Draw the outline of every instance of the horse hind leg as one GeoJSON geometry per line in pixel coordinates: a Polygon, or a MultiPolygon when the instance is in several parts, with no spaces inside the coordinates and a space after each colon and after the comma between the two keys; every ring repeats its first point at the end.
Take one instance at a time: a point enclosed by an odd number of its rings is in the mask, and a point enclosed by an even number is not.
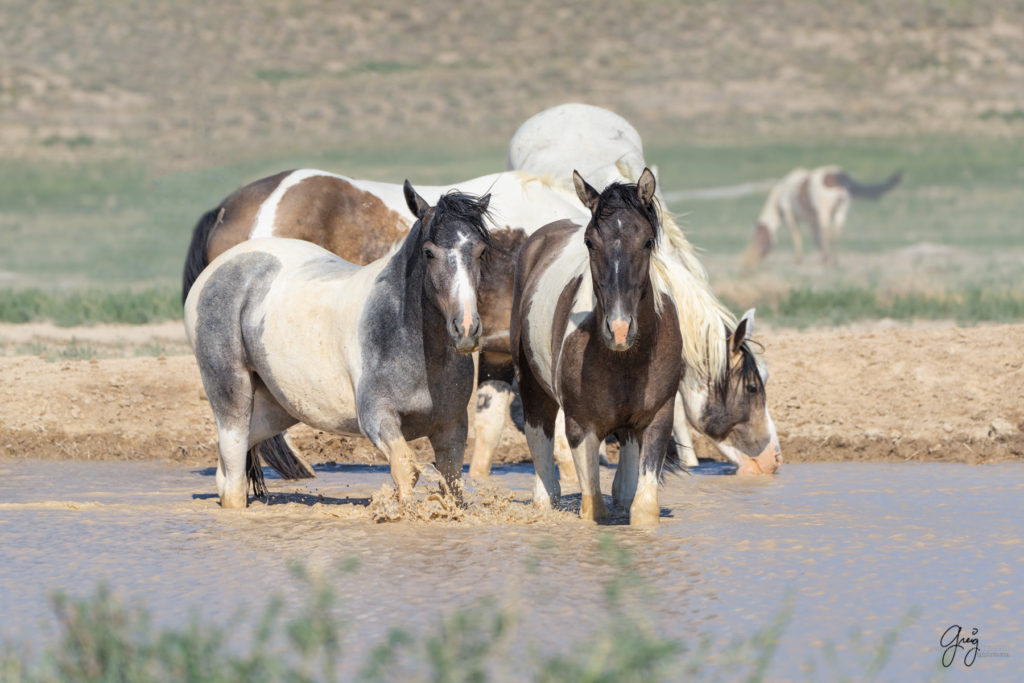
{"type": "Polygon", "coordinates": [[[533,505],[545,509],[550,509],[560,501],[561,489],[555,470],[554,455],[554,442],[556,431],[556,415],[560,412],[558,404],[546,394],[536,381],[528,365],[521,364],[520,392],[523,408],[524,430],[535,473],[534,482],[533,505]]]}
{"type": "Polygon", "coordinates": [[[260,459],[285,479],[315,478],[315,471],[290,446],[286,441],[284,431],[298,422],[277,401],[257,375],[253,406],[253,412],[250,424],[250,443],[257,466],[260,459]]]}
{"type": "Polygon", "coordinates": [[[565,416],[563,411],[559,410],[555,421],[554,444],[554,460],[558,467],[560,483],[564,484],[573,482],[578,478],[570,446],[565,434],[565,416]]]}
{"type": "Polygon", "coordinates": [[[628,508],[632,502],[636,492],[639,472],[639,444],[634,434],[619,433],[619,461],[612,485],[613,501],[616,506],[628,508]]]}

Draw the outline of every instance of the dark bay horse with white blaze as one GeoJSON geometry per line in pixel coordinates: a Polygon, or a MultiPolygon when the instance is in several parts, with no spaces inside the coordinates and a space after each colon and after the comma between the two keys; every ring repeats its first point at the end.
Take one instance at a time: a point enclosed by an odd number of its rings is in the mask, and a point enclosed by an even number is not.
{"type": "Polygon", "coordinates": [[[584,228],[564,220],[544,227],[529,238],[520,253],[515,277],[510,334],[514,361],[522,399],[527,438],[535,468],[534,504],[549,506],[561,495],[553,461],[555,419],[560,407],[564,411],[566,431],[582,493],[580,516],[597,522],[608,517],[599,486],[598,449],[601,441],[614,432],[624,451],[639,450],[639,471],[619,470],[617,503],[629,507],[631,525],[657,525],[660,514],[657,490],[672,432],[675,398],[682,370],[682,342],[676,307],[669,290],[652,267],[652,257],[660,242],[660,220],[653,200],[656,183],[650,170],[645,168],[636,185],[613,183],[599,193],[575,172],[576,191],[593,216],[584,228]]]}
{"type": "Polygon", "coordinates": [[[458,491],[468,427],[466,407],[473,389],[474,364],[470,354],[478,349],[481,329],[476,303],[482,258],[491,238],[484,224],[489,199],[458,193],[444,195],[433,208],[406,182],[404,190],[409,209],[417,218],[405,240],[391,254],[359,268],[311,242],[281,238],[249,240],[224,252],[193,283],[185,301],[185,323],[217,424],[219,453],[217,484],[222,507],[245,507],[250,482],[261,493],[257,446],[299,422],[333,433],[365,435],[386,455],[400,499],[409,496],[419,474],[408,440],[428,436],[448,488],[458,491]]]}

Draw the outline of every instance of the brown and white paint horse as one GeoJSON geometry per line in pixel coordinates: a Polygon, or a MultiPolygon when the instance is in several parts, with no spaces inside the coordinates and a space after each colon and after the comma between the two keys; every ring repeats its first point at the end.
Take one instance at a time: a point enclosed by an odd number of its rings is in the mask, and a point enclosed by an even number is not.
{"type": "MultiPolygon", "coordinates": [[[[183,299],[204,267],[226,249],[245,240],[266,237],[289,237],[311,241],[354,263],[365,264],[385,254],[395,241],[402,238],[416,219],[406,205],[401,185],[357,179],[314,169],[304,169],[276,174],[242,187],[200,218],[193,232],[183,274],[183,299]]],[[[512,367],[508,341],[508,325],[515,257],[527,234],[556,218],[571,218],[584,223],[588,215],[575,196],[528,174],[506,172],[479,177],[450,186],[418,186],[418,190],[429,202],[456,188],[470,194],[490,194],[491,238],[493,243],[478,289],[478,307],[484,331],[481,344],[474,452],[470,474],[488,474],[512,398],[512,367]]],[[[289,471],[287,460],[273,462],[284,476],[310,476],[308,470],[289,471]]],[[[265,451],[265,459],[274,455],[265,451]]]]}
{"type": "Polygon", "coordinates": [[[785,223],[791,234],[797,263],[802,262],[803,249],[799,223],[808,224],[815,243],[821,251],[823,264],[837,263],[837,245],[847,218],[851,197],[878,199],[898,184],[901,178],[899,171],[880,184],[860,184],[838,166],[824,166],[811,170],[800,168],[793,170],[772,188],[757,220],[752,241],[742,257],[742,266],[747,269],[754,268],[764,260],[776,242],[780,224],[785,223]]]}
{"type": "Polygon", "coordinates": [[[548,507],[561,496],[553,459],[556,414],[564,410],[566,436],[571,447],[582,496],[580,515],[586,520],[603,521],[608,515],[601,495],[598,468],[598,445],[609,435],[615,433],[631,466],[620,466],[616,479],[616,503],[629,507],[631,525],[656,525],[660,514],[657,490],[672,432],[674,403],[682,368],[681,357],[682,344],[675,303],[651,262],[661,240],[660,220],[653,199],[656,182],[652,173],[645,169],[636,185],[613,183],[599,193],[578,174],[574,176],[581,201],[590,208],[592,218],[584,228],[566,220],[545,226],[526,241],[517,264],[510,333],[513,355],[523,405],[526,433],[535,469],[534,504],[548,507]]]}
{"type": "Polygon", "coordinates": [[[491,238],[483,223],[489,198],[446,193],[433,208],[406,183],[407,207],[418,219],[403,242],[391,253],[365,266],[356,266],[308,241],[278,238],[250,240],[229,249],[210,264],[194,282],[185,300],[185,324],[217,424],[219,457],[216,483],[223,508],[245,507],[250,483],[258,495],[265,493],[259,462],[262,444],[278,439],[284,430],[300,421],[328,432],[366,436],[386,455],[400,499],[408,497],[419,474],[408,440],[426,436],[434,449],[437,465],[449,489],[458,492],[468,428],[467,406],[473,387],[474,364],[470,354],[478,349],[481,326],[475,302],[482,258],[491,238]]]}
{"type": "MultiPolygon", "coordinates": [[[[304,169],[276,174],[243,187],[202,216],[195,227],[184,268],[183,293],[187,293],[198,274],[218,254],[245,239],[267,237],[295,237],[311,241],[357,264],[384,254],[395,239],[400,238],[415,219],[406,206],[400,185],[351,178],[320,170],[304,169]]],[[[567,219],[584,226],[590,219],[590,212],[580,203],[573,188],[528,173],[506,172],[468,180],[453,186],[419,186],[419,191],[429,202],[455,187],[473,194],[491,193],[490,212],[495,220],[490,233],[494,244],[478,290],[478,308],[483,324],[471,475],[486,475],[503,430],[511,398],[512,366],[508,338],[509,311],[515,254],[527,235],[552,220],[567,219]]],[[[688,312],[679,319],[683,339],[684,381],[680,385],[675,434],[681,457],[691,465],[696,465],[687,424],[710,437],[725,457],[737,465],[738,473],[761,472],[750,462],[770,443],[778,443],[766,407],[751,411],[749,418],[729,425],[728,432],[709,434],[701,425],[710,423],[705,415],[720,399],[716,394],[739,367],[727,352],[726,338],[736,326],[736,319],[714,296],[706,275],[691,246],[669,213],[662,211],[665,248],[655,259],[655,266],[680,309],[688,312]],[[753,436],[736,438],[744,430],[753,436]],[[759,447],[742,445],[757,442],[759,447]]],[[[308,476],[309,469],[289,470],[287,459],[273,465],[286,476],[308,476]]],[[[561,470],[572,472],[572,461],[567,452],[557,450],[561,470]]]]}

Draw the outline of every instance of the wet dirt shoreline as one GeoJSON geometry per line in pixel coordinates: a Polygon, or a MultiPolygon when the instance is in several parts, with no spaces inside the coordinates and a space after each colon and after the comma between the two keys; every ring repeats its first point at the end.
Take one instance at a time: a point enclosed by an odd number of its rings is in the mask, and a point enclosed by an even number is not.
{"type": "MultiPolygon", "coordinates": [[[[978,463],[1024,460],[1024,363],[1017,340],[1024,334],[1024,325],[993,325],[968,328],[917,328],[796,332],[775,330],[760,335],[770,370],[769,403],[787,462],[842,461],[937,461],[978,463]]],[[[214,424],[194,360],[189,354],[171,356],[59,361],[24,356],[0,357],[0,446],[7,457],[88,460],[164,460],[199,466],[213,466],[216,456],[214,424]]],[[[289,436],[311,462],[382,463],[382,457],[365,439],[333,436],[299,426],[289,436]]],[[[496,460],[501,464],[529,460],[524,438],[509,422],[496,460]]],[[[707,444],[698,443],[698,456],[716,457],[707,444]]],[[[416,448],[424,460],[432,457],[425,441],[416,448]]],[[[155,332],[166,337],[166,330],[159,326],[155,332]]]]}

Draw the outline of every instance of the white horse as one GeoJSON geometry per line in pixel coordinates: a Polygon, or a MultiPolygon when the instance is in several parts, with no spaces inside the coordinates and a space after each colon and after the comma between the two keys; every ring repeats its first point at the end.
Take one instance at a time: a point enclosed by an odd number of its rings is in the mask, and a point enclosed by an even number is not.
{"type": "MultiPolygon", "coordinates": [[[[730,376],[730,364],[734,359],[727,341],[740,326],[734,315],[714,296],[706,271],[659,193],[655,193],[656,205],[661,214],[667,256],[659,264],[678,308],[683,341],[684,370],[676,403],[673,438],[682,447],[681,459],[689,466],[697,465],[688,426],[711,438],[721,454],[736,465],[738,474],[774,473],[782,461],[778,440],[766,403],[745,420],[730,424],[714,420],[712,407],[722,401],[723,378],[730,376]]],[[[582,177],[600,190],[612,182],[636,183],[645,166],[641,136],[627,120],[608,110],[586,104],[568,103],[542,111],[523,123],[510,141],[508,157],[509,169],[541,175],[566,188],[573,186],[573,165],[580,169],[582,177]]],[[[753,313],[745,315],[744,339],[753,332],[753,313]]],[[[767,371],[762,359],[756,359],[761,383],[767,382],[767,371]]]]}

